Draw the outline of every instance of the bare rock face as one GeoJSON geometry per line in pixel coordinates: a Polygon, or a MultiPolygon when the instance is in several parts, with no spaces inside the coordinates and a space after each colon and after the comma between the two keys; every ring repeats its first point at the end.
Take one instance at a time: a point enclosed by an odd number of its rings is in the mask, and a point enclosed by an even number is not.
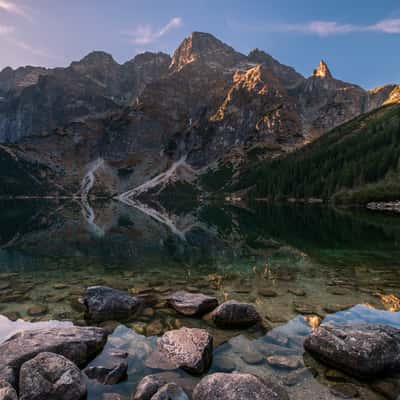
{"type": "Polygon", "coordinates": [[[304,348],[322,362],[356,377],[363,378],[375,377],[385,373],[400,369],[400,330],[386,326],[376,325],[361,325],[353,326],[347,325],[335,326],[327,324],[323,324],[315,331],[310,334],[306,339],[304,343],[304,348]]]}
{"type": "Polygon", "coordinates": [[[87,289],[83,300],[86,307],[86,317],[90,320],[99,322],[103,321],[125,319],[132,318],[139,313],[143,305],[142,301],[129,295],[125,292],[107,287],[103,286],[94,286],[87,289]]]}
{"type": "Polygon", "coordinates": [[[151,398],[151,400],[189,400],[189,398],[185,392],[184,393],[183,389],[174,383],[168,383],[159,389],[156,394],[154,394],[151,398]]]}
{"type": "Polygon", "coordinates": [[[150,400],[158,391],[162,387],[167,383],[161,376],[157,375],[148,375],[141,380],[138,385],[136,389],[135,393],[132,394],[131,400],[150,400]]]}
{"type": "Polygon", "coordinates": [[[331,73],[325,61],[321,60],[317,68],[314,70],[313,75],[313,76],[323,78],[333,78],[331,73]]]}
{"type": "Polygon", "coordinates": [[[232,300],[233,301],[228,301],[220,305],[217,309],[213,311],[212,316],[213,321],[218,327],[229,328],[249,327],[254,325],[258,323],[261,319],[258,313],[253,305],[244,303],[240,303],[236,301],[232,300]]]}
{"type": "Polygon", "coordinates": [[[87,390],[83,375],[77,366],[65,357],[52,353],[45,352],[26,362],[22,366],[20,372],[19,382],[20,400],[80,400],[85,398],[87,390]]]}
{"type": "Polygon", "coordinates": [[[17,381],[18,371],[23,363],[30,360],[40,353],[45,352],[49,352],[62,355],[79,366],[83,366],[98,354],[105,345],[107,337],[105,331],[100,328],[84,327],[60,328],[27,331],[21,332],[16,334],[0,345],[0,377],[15,385],[17,381]]]}
{"type": "Polygon", "coordinates": [[[184,315],[191,316],[200,316],[205,314],[215,309],[218,305],[218,301],[215,297],[209,296],[199,293],[192,293],[184,291],[179,291],[174,293],[168,298],[168,302],[170,306],[180,313],[184,315]]]}
{"type": "Polygon", "coordinates": [[[158,347],[156,351],[158,355],[176,368],[181,368],[193,374],[201,374],[207,371],[211,363],[213,347],[213,338],[206,330],[202,329],[184,327],[178,330],[167,331],[158,341],[158,347]]]}
{"type": "Polygon", "coordinates": [[[11,384],[5,381],[0,380],[0,400],[18,400],[18,398],[17,394],[15,390],[11,384]]]}
{"type": "Polygon", "coordinates": [[[217,373],[204,377],[195,388],[193,395],[193,400],[207,400],[211,399],[226,400],[288,400],[289,398],[284,389],[273,383],[250,374],[235,373],[231,374],[221,373],[217,373]]]}
{"type": "Polygon", "coordinates": [[[236,168],[255,156],[258,160],[269,159],[300,147],[331,129],[361,114],[391,102],[400,101],[400,87],[392,84],[369,92],[358,86],[335,79],[325,62],[321,62],[312,75],[307,79],[290,67],[280,63],[271,56],[257,49],[245,56],[208,33],[194,32],[177,49],[172,58],[167,54],[146,52],[121,65],[107,53],[96,51],[67,67],[47,70],[32,68],[14,70],[7,68],[0,73],[0,143],[17,142],[24,161],[24,171],[13,171],[14,162],[6,158],[6,169],[11,171],[11,179],[0,179],[0,194],[57,194],[61,189],[69,194],[76,193],[89,166],[99,158],[104,158],[104,168],[96,173],[96,182],[92,194],[111,194],[124,192],[167,170],[173,162],[185,156],[188,169],[198,169],[210,166],[217,162],[232,163],[236,168]]]}

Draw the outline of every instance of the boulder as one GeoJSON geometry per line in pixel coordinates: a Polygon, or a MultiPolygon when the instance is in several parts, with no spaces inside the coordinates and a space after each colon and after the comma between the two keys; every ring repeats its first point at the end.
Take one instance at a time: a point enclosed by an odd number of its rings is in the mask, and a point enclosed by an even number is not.
{"type": "Polygon", "coordinates": [[[151,398],[151,400],[189,400],[189,398],[182,388],[174,383],[168,383],[159,389],[156,394],[154,394],[151,398]]]}
{"type": "Polygon", "coordinates": [[[250,374],[242,373],[234,373],[230,374],[224,373],[215,373],[204,377],[195,388],[193,394],[193,400],[208,400],[212,399],[225,400],[290,400],[284,389],[277,384],[250,374]]]}
{"type": "Polygon", "coordinates": [[[14,335],[0,345],[0,377],[15,386],[20,368],[23,363],[33,358],[40,353],[45,352],[50,352],[62,355],[70,360],[79,366],[83,366],[98,354],[103,348],[107,340],[107,336],[104,330],[100,328],[90,327],[71,327],[69,328],[56,328],[27,331],[20,332],[14,335]]]}
{"type": "Polygon", "coordinates": [[[0,400],[18,400],[18,397],[16,392],[14,388],[8,382],[4,381],[0,381],[0,400]]]}
{"type": "Polygon", "coordinates": [[[45,352],[37,355],[37,356],[23,364],[20,371],[19,382],[20,400],[80,400],[85,398],[87,391],[85,381],[83,375],[77,366],[65,357],[52,353],[45,352]]]}
{"type": "Polygon", "coordinates": [[[354,326],[348,325],[340,325],[336,326],[329,324],[323,324],[316,330],[307,337],[304,343],[304,348],[316,358],[323,363],[338,369],[344,372],[359,378],[364,378],[375,377],[382,374],[396,370],[400,370],[400,330],[388,326],[363,324],[354,326]]]}
{"type": "Polygon", "coordinates": [[[112,367],[97,366],[91,367],[87,367],[84,371],[86,375],[90,379],[94,379],[105,385],[111,385],[119,383],[127,377],[127,373],[128,365],[126,361],[121,361],[114,363],[112,367]]]}
{"type": "Polygon", "coordinates": [[[213,339],[211,335],[204,329],[190,328],[183,327],[183,328],[166,332],[158,341],[158,346],[156,352],[162,361],[163,358],[167,363],[176,368],[181,368],[192,374],[201,374],[207,371],[212,361],[213,339]]]}
{"type": "Polygon", "coordinates": [[[157,375],[148,375],[141,380],[138,385],[134,394],[132,395],[131,400],[150,400],[158,391],[162,387],[166,384],[166,381],[161,377],[157,375]]]}
{"type": "Polygon", "coordinates": [[[222,304],[216,309],[212,312],[212,318],[214,322],[218,327],[227,328],[241,328],[248,327],[252,326],[256,324],[261,320],[260,316],[253,305],[245,303],[240,303],[236,301],[232,300],[233,301],[228,301],[222,304]]]}
{"type": "Polygon", "coordinates": [[[174,309],[181,314],[188,316],[200,316],[205,314],[215,309],[218,305],[218,301],[215,297],[209,296],[199,293],[192,293],[184,291],[177,291],[170,296],[167,300],[169,305],[174,309]]]}
{"type": "Polygon", "coordinates": [[[142,300],[131,296],[125,292],[107,287],[103,286],[95,286],[87,288],[83,300],[86,310],[86,318],[89,320],[99,322],[111,320],[128,319],[134,318],[141,310],[144,304],[142,300]]]}

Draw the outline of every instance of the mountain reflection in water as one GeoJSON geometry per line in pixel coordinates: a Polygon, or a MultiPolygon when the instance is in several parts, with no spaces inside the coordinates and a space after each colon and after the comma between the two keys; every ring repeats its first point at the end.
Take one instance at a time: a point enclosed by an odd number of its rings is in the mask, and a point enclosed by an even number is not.
{"type": "MultiPolygon", "coordinates": [[[[114,387],[112,391],[127,395],[141,377],[155,371],[144,362],[157,341],[154,336],[181,326],[206,327],[213,334],[216,347],[211,371],[244,371],[273,375],[284,381],[290,379],[290,372],[269,365],[264,356],[272,351],[289,358],[299,371],[299,383],[287,386],[294,399],[309,399],[317,392],[321,398],[336,398],[329,391],[330,384],[324,377],[327,370],[303,353],[302,343],[306,335],[323,321],[383,323],[399,327],[400,291],[400,219],[396,216],[360,212],[352,213],[319,206],[266,205],[249,208],[240,208],[224,205],[204,204],[192,209],[188,207],[167,210],[159,205],[139,203],[124,204],[120,202],[94,203],[73,201],[62,203],[39,201],[4,201],[0,206],[0,311],[0,341],[16,330],[42,326],[35,324],[84,323],[83,310],[79,300],[87,286],[100,284],[154,297],[154,307],[134,321],[126,321],[115,330],[103,352],[91,365],[99,365],[113,347],[126,350],[135,355],[129,358],[129,379],[114,387]],[[224,331],[211,326],[209,321],[183,317],[165,306],[165,294],[180,289],[214,295],[221,301],[232,299],[254,303],[263,320],[263,327],[242,331],[224,331]]],[[[96,399],[111,389],[89,382],[89,399],[96,399]]],[[[180,371],[171,371],[186,384],[195,384],[197,380],[180,371]]],[[[357,383],[360,394],[374,399],[367,384],[357,383]]]]}

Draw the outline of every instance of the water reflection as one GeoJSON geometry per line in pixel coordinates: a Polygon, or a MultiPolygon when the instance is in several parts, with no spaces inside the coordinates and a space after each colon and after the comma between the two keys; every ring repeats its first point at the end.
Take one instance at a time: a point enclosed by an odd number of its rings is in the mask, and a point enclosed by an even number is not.
{"type": "MultiPolygon", "coordinates": [[[[84,323],[82,307],[78,300],[88,285],[103,284],[152,297],[153,301],[146,313],[134,321],[125,321],[110,337],[106,350],[92,364],[102,363],[111,348],[129,349],[129,380],[112,388],[113,392],[128,394],[143,375],[160,371],[145,365],[145,360],[156,344],[154,335],[182,326],[205,327],[211,330],[217,345],[212,371],[245,371],[272,375],[285,383],[294,399],[325,398],[336,398],[330,391],[332,384],[325,369],[303,355],[302,343],[306,335],[325,321],[339,322],[346,321],[384,323],[400,328],[399,314],[400,306],[400,226],[398,217],[340,211],[318,206],[271,205],[240,208],[224,205],[204,204],[178,213],[176,209],[168,210],[158,204],[123,204],[119,202],[84,204],[77,201],[63,203],[29,202],[3,202],[0,206],[0,313],[8,317],[0,319],[0,340],[16,330],[31,327],[28,322],[46,324],[52,319],[84,323]],[[254,303],[263,319],[263,328],[244,332],[218,330],[207,321],[182,317],[165,306],[165,295],[180,288],[215,295],[221,301],[232,299],[254,303]]],[[[181,371],[167,371],[189,390],[197,381],[181,371]]],[[[357,383],[360,398],[381,399],[367,384],[357,383]]],[[[90,382],[90,400],[112,389],[90,382]]],[[[344,382],[354,382],[346,376],[344,382]]]]}

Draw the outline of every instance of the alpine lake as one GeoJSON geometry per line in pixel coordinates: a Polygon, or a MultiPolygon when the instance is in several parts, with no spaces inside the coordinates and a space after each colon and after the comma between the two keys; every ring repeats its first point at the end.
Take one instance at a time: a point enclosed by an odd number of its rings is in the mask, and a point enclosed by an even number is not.
{"type": "Polygon", "coordinates": [[[99,325],[112,332],[102,353],[88,365],[104,365],[109,353],[116,349],[128,352],[128,378],[119,384],[107,386],[88,379],[88,399],[101,399],[104,393],[119,393],[128,399],[141,378],[152,373],[164,373],[189,392],[200,379],[180,370],[162,370],[147,361],[158,339],[164,332],[184,326],[206,328],[214,337],[213,361],[209,373],[238,371],[273,377],[282,384],[293,400],[358,398],[371,400],[396,399],[400,394],[400,375],[372,381],[360,381],[320,364],[304,351],[303,342],[306,336],[323,322],[378,323],[400,328],[400,215],[368,211],[340,210],[320,205],[259,204],[243,206],[224,204],[172,204],[168,211],[155,205],[128,205],[117,202],[93,202],[32,200],[3,200],[0,204],[0,343],[19,330],[52,326],[87,325],[80,299],[88,286],[101,285],[149,296],[154,301],[133,321],[108,321],[99,325]],[[253,304],[263,319],[257,327],[243,330],[225,330],[216,328],[209,319],[184,317],[167,306],[164,297],[178,289],[217,296],[219,301],[236,300],[253,304]]]}

